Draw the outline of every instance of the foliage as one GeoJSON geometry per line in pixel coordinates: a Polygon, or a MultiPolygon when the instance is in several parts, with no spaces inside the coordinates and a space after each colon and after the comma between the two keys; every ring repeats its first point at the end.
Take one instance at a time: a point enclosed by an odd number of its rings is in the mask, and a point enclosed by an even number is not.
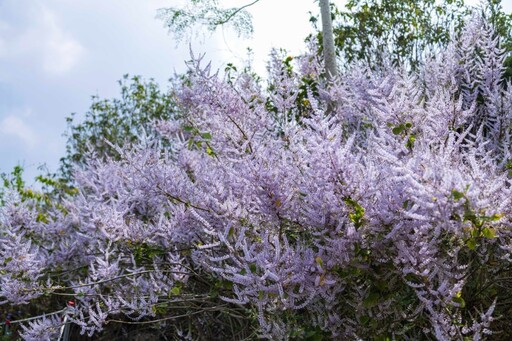
{"type": "Polygon", "coordinates": [[[7,191],[12,190],[16,191],[21,194],[25,188],[25,182],[22,175],[23,173],[23,168],[19,165],[14,167],[13,171],[9,174],[4,173],[0,174],[0,179],[2,183],[0,187],[0,206],[3,206],[5,204],[5,200],[4,195],[5,197],[7,191]]]}
{"type": "Polygon", "coordinates": [[[95,157],[106,158],[118,158],[115,146],[134,143],[140,141],[144,135],[152,134],[153,120],[169,120],[176,115],[173,91],[166,92],[162,91],[157,83],[152,80],[146,81],[137,76],[130,77],[126,75],[119,83],[121,87],[121,97],[117,99],[101,99],[96,96],[92,98],[93,102],[82,123],[77,123],[74,114],[67,118],[68,126],[66,152],[66,156],[61,159],[61,174],[64,180],[70,178],[74,167],[83,167],[89,152],[95,152],[95,157]]]}
{"type": "Polygon", "coordinates": [[[385,0],[381,1],[369,0],[358,1],[351,0],[346,3],[346,11],[339,11],[336,7],[334,13],[337,24],[334,29],[336,42],[339,52],[349,63],[356,60],[363,60],[368,65],[378,66],[389,57],[393,63],[402,64],[406,63],[413,67],[417,67],[422,59],[424,52],[449,43],[451,30],[460,30],[460,26],[467,11],[462,0],[448,0],[440,2],[433,0],[409,0],[405,1],[385,0]]]}
{"type": "Polygon", "coordinates": [[[159,10],[157,17],[164,21],[170,32],[174,34],[179,41],[185,36],[190,34],[193,27],[198,24],[206,27],[208,31],[213,32],[220,26],[228,24],[233,27],[238,34],[248,36],[253,32],[252,19],[251,14],[245,9],[260,1],[256,0],[239,7],[225,8],[219,7],[219,0],[187,0],[186,6],[163,8],[159,10]]]}
{"type": "MultiPolygon", "coordinates": [[[[72,296],[77,302],[75,315],[70,317],[84,334],[99,335],[108,323],[155,324],[180,339],[235,339],[263,337],[270,339],[418,339],[511,338],[512,282],[512,185],[510,176],[512,112],[512,88],[501,86],[505,56],[490,24],[480,16],[474,16],[456,39],[413,73],[390,67],[374,73],[369,65],[353,65],[332,82],[325,82],[317,45],[311,44],[309,52],[293,60],[274,52],[270,58],[267,90],[249,74],[232,69],[227,79],[209,70],[198,57],[193,59],[188,79],[173,91],[173,104],[180,115],[146,122],[152,138],[125,143],[114,134],[112,144],[96,144],[113,156],[97,158],[94,153],[84,153],[73,177],[78,194],[66,196],[45,210],[45,219],[39,219],[37,199],[22,200],[14,193],[0,210],[0,303],[18,310],[53,297],[72,296]]],[[[56,324],[43,319],[23,328],[26,340],[44,335],[56,324]]]]}
{"type": "Polygon", "coordinates": [[[28,186],[23,178],[23,168],[19,165],[14,167],[13,171],[9,174],[5,173],[0,174],[0,178],[2,182],[0,185],[0,207],[6,204],[7,196],[14,193],[18,196],[20,201],[33,200],[38,203],[39,209],[43,212],[49,206],[57,202],[65,196],[77,194],[76,188],[69,185],[65,179],[59,179],[54,175],[38,175],[35,180],[37,185],[41,186],[41,190],[36,190],[28,186]]]}
{"type": "MultiPolygon", "coordinates": [[[[393,64],[402,65],[416,69],[424,59],[426,54],[435,53],[449,44],[451,34],[460,34],[465,21],[471,12],[471,8],[465,5],[463,0],[446,0],[442,1],[428,0],[408,0],[404,1],[386,0],[381,1],[373,0],[349,0],[345,6],[345,10],[333,9],[333,15],[335,19],[334,32],[339,55],[347,62],[361,61],[375,68],[382,67],[384,61],[390,60],[393,64]]],[[[512,51],[510,47],[512,17],[503,13],[499,0],[489,0],[481,10],[488,16],[491,23],[496,29],[495,33],[506,41],[503,45],[508,51],[512,51]]]]}

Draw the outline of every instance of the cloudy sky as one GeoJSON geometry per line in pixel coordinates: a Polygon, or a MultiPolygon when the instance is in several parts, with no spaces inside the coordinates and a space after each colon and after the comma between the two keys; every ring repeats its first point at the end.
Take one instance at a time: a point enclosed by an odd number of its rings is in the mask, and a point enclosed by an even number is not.
{"type": "MultiPolygon", "coordinates": [[[[155,19],[157,9],[175,4],[178,0],[0,0],[0,172],[10,171],[17,163],[25,166],[27,178],[32,178],[38,173],[37,167],[45,162],[52,171],[57,168],[59,159],[64,153],[65,139],[62,135],[66,128],[65,117],[72,113],[83,114],[89,106],[91,95],[98,95],[103,98],[116,96],[118,92],[117,80],[127,73],[155,79],[165,87],[166,80],[176,72],[185,71],[184,61],[188,58],[188,42],[178,46],[159,20],[155,19]]],[[[195,52],[207,52],[206,58],[213,60],[216,67],[228,62],[241,63],[246,56],[245,50],[249,45],[255,51],[254,59],[260,71],[264,70],[264,62],[271,46],[285,47],[299,54],[303,39],[309,32],[308,11],[315,11],[316,7],[312,0],[278,0],[264,0],[252,9],[256,32],[251,40],[240,40],[228,30],[222,31],[213,36],[194,40],[192,45],[195,52]]]]}
{"type": "MultiPolygon", "coordinates": [[[[110,99],[118,94],[118,80],[126,73],[156,79],[164,88],[167,79],[175,73],[185,71],[184,60],[188,59],[188,43],[177,46],[173,38],[155,17],[157,9],[176,4],[185,0],[0,0],[0,172],[10,171],[15,165],[20,164],[25,167],[28,181],[38,174],[37,167],[45,163],[50,170],[56,170],[59,158],[64,155],[65,139],[62,135],[66,128],[65,117],[74,111],[80,117],[87,109],[91,102],[91,94],[110,99]]],[[[253,15],[255,33],[251,39],[241,40],[228,30],[222,30],[213,36],[194,40],[192,46],[195,53],[206,52],[206,58],[212,60],[215,67],[231,62],[240,65],[247,56],[246,49],[250,46],[254,53],[254,66],[260,74],[264,72],[266,59],[271,47],[284,47],[293,55],[303,50],[303,40],[311,30],[308,20],[310,12],[317,14],[317,3],[311,0],[262,0],[250,10],[253,15]]],[[[508,11],[512,10],[512,0],[504,0],[503,4],[508,11]]],[[[225,0],[238,4],[251,1],[225,0]]],[[[336,4],[340,5],[345,1],[337,0],[336,4]]]]}

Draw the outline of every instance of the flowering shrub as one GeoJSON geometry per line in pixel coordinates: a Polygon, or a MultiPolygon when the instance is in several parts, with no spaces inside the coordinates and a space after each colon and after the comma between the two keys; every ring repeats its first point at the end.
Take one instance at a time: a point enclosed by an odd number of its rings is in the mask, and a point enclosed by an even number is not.
{"type": "MultiPolygon", "coordinates": [[[[114,322],[175,324],[171,328],[180,338],[194,338],[211,325],[209,318],[246,320],[259,336],[275,339],[333,338],[338,339],[398,338],[442,340],[510,336],[512,302],[510,292],[512,237],[511,149],[512,87],[502,87],[503,54],[490,26],[476,16],[444,52],[429,60],[417,74],[390,67],[376,72],[356,65],[331,83],[325,83],[316,47],[294,61],[274,51],[269,64],[268,90],[246,72],[220,77],[196,58],[190,63],[190,78],[177,93],[177,102],[182,114],[177,120],[155,122],[155,128],[166,142],[164,147],[158,138],[143,139],[136,146],[111,146],[119,155],[106,160],[89,155],[75,177],[78,194],[42,210],[28,200],[21,202],[13,195],[7,198],[1,214],[0,273],[0,296],[2,304],[29,304],[50,295],[73,295],[77,301],[76,312],[70,319],[90,336],[114,322]],[[195,325],[180,322],[187,314],[195,325]]],[[[48,320],[26,326],[22,335],[28,339],[45,333],[42,327],[55,328],[55,322],[48,320]]],[[[215,335],[227,335],[229,328],[219,324],[215,335]]]]}

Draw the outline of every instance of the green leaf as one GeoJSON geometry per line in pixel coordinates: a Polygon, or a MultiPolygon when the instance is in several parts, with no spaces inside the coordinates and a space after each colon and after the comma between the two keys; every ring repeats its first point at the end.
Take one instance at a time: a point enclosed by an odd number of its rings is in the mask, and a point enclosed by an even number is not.
{"type": "Polygon", "coordinates": [[[476,239],[472,238],[470,238],[466,243],[466,244],[470,250],[475,250],[477,245],[476,239]]]}
{"type": "Polygon", "coordinates": [[[251,272],[251,273],[255,273],[257,271],[257,267],[255,263],[251,263],[250,265],[249,263],[249,268],[251,272]]]}
{"type": "Polygon", "coordinates": [[[496,233],[494,229],[489,227],[485,227],[482,231],[482,234],[484,237],[489,239],[496,238],[496,233]]]}
{"type": "Polygon", "coordinates": [[[216,154],[210,146],[208,145],[206,149],[206,151],[207,155],[211,156],[215,156],[216,154]]]}
{"type": "Polygon", "coordinates": [[[372,292],[364,299],[363,304],[363,306],[366,308],[370,308],[378,304],[378,303],[380,299],[380,294],[377,292],[372,292]]]}
{"type": "Polygon", "coordinates": [[[402,207],[405,209],[408,209],[410,201],[408,200],[410,199],[406,199],[403,203],[402,207]]]}
{"type": "Polygon", "coordinates": [[[233,288],[233,282],[225,280],[226,281],[222,281],[222,287],[228,289],[228,290],[232,290],[233,288]]]}
{"type": "Polygon", "coordinates": [[[48,223],[48,218],[46,214],[42,212],[39,212],[37,216],[36,221],[39,222],[48,223]]]}
{"type": "Polygon", "coordinates": [[[308,341],[310,340],[311,341],[322,341],[323,339],[323,335],[316,333],[318,334],[313,335],[312,337],[308,338],[308,341]]]}
{"type": "Polygon", "coordinates": [[[482,216],[481,219],[483,221],[491,222],[498,221],[503,217],[503,214],[494,214],[491,216],[482,216]]]}
{"type": "Polygon", "coordinates": [[[316,262],[322,269],[324,264],[323,262],[323,259],[321,257],[317,256],[315,259],[316,262]]]}
{"type": "Polygon", "coordinates": [[[394,135],[398,135],[402,133],[405,129],[406,128],[402,125],[400,125],[398,126],[393,128],[392,131],[394,135]]]}
{"type": "Polygon", "coordinates": [[[170,290],[170,293],[173,295],[179,295],[181,292],[181,288],[176,286],[174,287],[170,290]]]}
{"type": "Polygon", "coordinates": [[[231,70],[235,71],[236,73],[237,69],[236,66],[232,63],[228,63],[226,68],[225,69],[226,73],[227,72],[231,70]]]}
{"type": "Polygon", "coordinates": [[[211,133],[207,132],[205,132],[201,134],[201,137],[204,139],[210,140],[212,137],[211,133]]]}
{"type": "Polygon", "coordinates": [[[453,197],[455,201],[459,201],[460,199],[464,198],[465,194],[456,190],[452,190],[452,197],[453,197]]]}
{"type": "Polygon", "coordinates": [[[360,317],[360,322],[363,326],[367,325],[370,321],[372,319],[368,316],[364,316],[360,317]]]}
{"type": "Polygon", "coordinates": [[[406,143],[406,148],[412,149],[414,146],[414,144],[416,140],[416,136],[413,134],[411,134],[408,139],[406,143]]]}
{"type": "Polygon", "coordinates": [[[349,218],[354,224],[356,229],[358,229],[362,226],[364,221],[363,222],[365,211],[365,209],[358,203],[349,197],[343,199],[346,204],[354,209],[354,212],[350,213],[349,214],[349,218]]]}
{"type": "Polygon", "coordinates": [[[378,335],[380,336],[375,336],[373,340],[376,341],[392,341],[392,338],[388,336],[384,335],[378,335]]]}

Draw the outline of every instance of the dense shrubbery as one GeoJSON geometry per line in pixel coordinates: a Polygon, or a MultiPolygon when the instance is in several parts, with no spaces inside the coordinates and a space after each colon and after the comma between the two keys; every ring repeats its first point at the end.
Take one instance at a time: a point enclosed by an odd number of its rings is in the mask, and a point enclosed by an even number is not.
{"type": "MultiPolygon", "coordinates": [[[[96,158],[94,151],[83,158],[73,178],[78,195],[62,194],[60,200],[42,205],[37,197],[20,199],[19,190],[4,194],[5,205],[1,208],[0,263],[0,303],[13,306],[52,307],[54,296],[69,295],[77,301],[74,323],[91,336],[114,322],[154,323],[176,337],[240,339],[260,336],[276,339],[381,339],[393,338],[416,339],[510,339],[512,327],[511,260],[512,242],[511,167],[512,87],[502,84],[504,54],[486,21],[475,16],[457,39],[413,74],[399,68],[383,67],[376,70],[355,66],[330,83],[324,81],[316,46],[310,46],[310,53],[293,60],[275,52],[269,64],[268,90],[250,74],[232,71],[226,79],[214,74],[197,58],[192,61],[189,77],[174,93],[175,109],[181,113],[172,120],[157,120],[153,126],[159,137],[144,137],[141,131],[131,145],[103,144],[109,151],[105,158],[96,158]]],[[[48,319],[31,323],[21,333],[26,340],[51,338],[60,320],[48,319]]]]}

